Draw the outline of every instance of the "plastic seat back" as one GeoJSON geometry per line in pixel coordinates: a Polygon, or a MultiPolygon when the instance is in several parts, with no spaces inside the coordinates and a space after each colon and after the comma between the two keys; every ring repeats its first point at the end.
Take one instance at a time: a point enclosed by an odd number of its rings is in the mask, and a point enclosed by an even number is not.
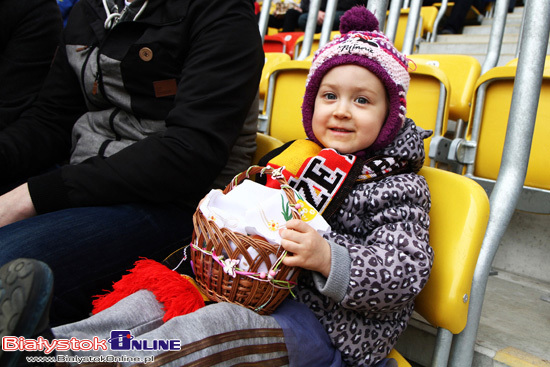
{"type": "MultiPolygon", "coordinates": [[[[472,5],[469,9],[465,19],[466,22],[470,22],[479,21],[480,17],[482,17],[482,15],[478,10],[478,9],[473,6],[472,5]]],[[[454,6],[454,2],[448,2],[447,5],[446,14],[444,14],[448,17],[451,13],[454,6]]],[[[435,4],[431,5],[439,9],[441,7],[441,3],[433,3],[435,4]]]]}
{"type": "MultiPolygon", "coordinates": [[[[448,112],[450,97],[450,84],[447,75],[441,70],[433,66],[424,64],[410,65],[415,70],[410,70],[411,80],[409,90],[407,94],[407,116],[413,119],[417,125],[426,130],[430,130],[434,131],[434,135],[428,139],[424,140],[425,152],[429,152],[430,143],[433,136],[441,135],[446,130],[448,112]]],[[[430,161],[427,157],[424,165],[431,165],[430,161]]]]}
{"type": "Polygon", "coordinates": [[[264,52],[280,52],[287,53],[292,59],[294,56],[295,43],[298,38],[303,37],[304,32],[278,32],[280,33],[265,36],[263,46],[264,52]]]}
{"type": "Polygon", "coordinates": [[[468,309],[468,302],[474,271],[489,217],[489,201],[486,193],[481,186],[473,180],[461,175],[430,167],[423,167],[419,173],[427,180],[430,189],[432,204],[430,215],[430,243],[434,251],[434,262],[429,280],[425,287],[416,299],[416,311],[434,326],[448,330],[454,334],[460,333],[466,325],[468,309]]]}
{"type": "Polygon", "coordinates": [[[305,91],[305,85],[311,62],[303,60],[301,61],[294,60],[281,63],[274,67],[270,77],[266,101],[266,128],[259,130],[284,142],[306,137],[302,123],[301,105],[305,91]]]}
{"type": "MultiPolygon", "coordinates": [[[[398,50],[402,51],[403,47],[403,42],[404,42],[407,25],[409,13],[409,9],[408,8],[404,9],[401,9],[396,30],[395,29],[395,34],[394,45],[398,50]]],[[[424,22],[422,14],[422,10],[421,12],[418,27],[415,38],[422,37],[422,33],[424,29],[424,22]]],[[[389,12],[387,12],[388,17],[389,12]]]]}
{"type": "MultiPolygon", "coordinates": [[[[476,86],[476,94],[483,85],[485,89],[485,97],[476,120],[479,119],[479,136],[477,140],[477,148],[473,170],[473,176],[495,181],[498,176],[510,110],[516,67],[512,66],[495,67],[480,77],[476,86]]],[[[550,138],[550,110],[547,105],[550,100],[550,68],[546,66],[544,70],[539,102],[527,173],[524,184],[525,186],[545,190],[550,190],[550,171],[548,167],[548,142],[550,138]]]]}
{"type": "Polygon", "coordinates": [[[451,89],[450,95],[449,112],[448,118],[455,121],[459,120],[468,121],[469,117],[472,98],[475,86],[481,72],[481,65],[477,59],[469,55],[447,54],[414,54],[409,57],[417,64],[425,64],[432,65],[442,70],[448,77],[451,89]]]}
{"type": "Polygon", "coordinates": [[[259,161],[264,155],[273,150],[283,145],[283,142],[271,136],[261,133],[257,133],[256,140],[257,148],[253,157],[252,162],[253,165],[257,165],[259,161]]]}
{"type": "Polygon", "coordinates": [[[395,33],[394,45],[398,50],[402,50],[403,46],[403,42],[405,37],[405,33],[408,19],[408,9],[402,9],[399,18],[397,27],[395,33]]]}
{"type": "MultiPolygon", "coordinates": [[[[269,77],[274,67],[279,63],[291,60],[290,56],[286,53],[278,52],[269,52],[265,54],[265,60],[260,81],[259,88],[259,99],[265,101],[265,96],[267,92],[268,84],[269,77]]],[[[265,104],[264,102],[263,112],[265,113],[265,104]]]]}
{"type": "MultiPolygon", "coordinates": [[[[434,261],[430,277],[425,287],[415,300],[415,311],[438,330],[437,337],[431,363],[432,366],[447,365],[452,341],[452,335],[460,333],[466,327],[471,288],[475,269],[489,218],[489,200],[483,188],[474,181],[464,176],[431,167],[423,167],[419,173],[426,179],[430,189],[432,204],[430,214],[430,243],[434,251],[434,261]]],[[[408,367],[411,365],[398,353],[399,348],[405,350],[406,346],[398,342],[397,350],[393,350],[390,356],[396,359],[400,367],[408,367]]]]}
{"type": "Polygon", "coordinates": [[[422,37],[425,38],[430,34],[434,32],[434,26],[438,13],[438,9],[434,6],[421,6],[422,29],[422,37]]]}

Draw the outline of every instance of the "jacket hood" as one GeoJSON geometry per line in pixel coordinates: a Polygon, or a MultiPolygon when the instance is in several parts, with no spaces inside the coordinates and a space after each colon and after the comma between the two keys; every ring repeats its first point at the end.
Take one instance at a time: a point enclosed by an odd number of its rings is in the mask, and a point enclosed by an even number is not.
{"type": "Polygon", "coordinates": [[[378,156],[389,156],[408,161],[411,168],[414,172],[418,172],[424,163],[425,157],[424,140],[432,135],[432,130],[425,130],[415,124],[413,120],[409,118],[406,118],[395,139],[388,145],[382,149],[370,153],[367,158],[378,156]]]}

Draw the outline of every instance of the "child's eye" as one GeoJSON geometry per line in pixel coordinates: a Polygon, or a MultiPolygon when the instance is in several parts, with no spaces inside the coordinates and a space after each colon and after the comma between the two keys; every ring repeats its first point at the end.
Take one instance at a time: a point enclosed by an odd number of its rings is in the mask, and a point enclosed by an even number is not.
{"type": "Polygon", "coordinates": [[[370,102],[364,97],[358,97],[356,100],[357,103],[362,104],[366,104],[370,102]]]}
{"type": "Polygon", "coordinates": [[[324,94],[324,97],[329,100],[334,100],[336,99],[336,95],[333,93],[328,92],[324,94]]]}

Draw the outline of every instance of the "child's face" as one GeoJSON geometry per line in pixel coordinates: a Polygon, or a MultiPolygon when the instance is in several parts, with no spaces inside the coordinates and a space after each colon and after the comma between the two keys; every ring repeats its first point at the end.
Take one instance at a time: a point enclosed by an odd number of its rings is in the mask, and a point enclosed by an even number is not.
{"type": "Polygon", "coordinates": [[[376,139],[386,119],[388,106],[385,89],[381,81],[371,72],[363,67],[355,65],[343,65],[332,68],[323,78],[315,102],[312,123],[313,133],[323,146],[334,149],[344,154],[357,152],[368,148],[376,139]]]}

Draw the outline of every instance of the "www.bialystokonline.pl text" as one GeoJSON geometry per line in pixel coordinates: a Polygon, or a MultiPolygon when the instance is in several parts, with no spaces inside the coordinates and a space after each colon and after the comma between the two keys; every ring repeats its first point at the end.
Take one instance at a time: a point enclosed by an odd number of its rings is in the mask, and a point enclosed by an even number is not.
{"type": "Polygon", "coordinates": [[[120,363],[124,362],[139,363],[149,363],[154,361],[154,356],[145,357],[127,356],[124,355],[120,356],[109,355],[95,356],[82,356],[60,355],[55,356],[27,356],[26,359],[27,363],[76,363],[80,364],[85,363],[120,363]]]}

